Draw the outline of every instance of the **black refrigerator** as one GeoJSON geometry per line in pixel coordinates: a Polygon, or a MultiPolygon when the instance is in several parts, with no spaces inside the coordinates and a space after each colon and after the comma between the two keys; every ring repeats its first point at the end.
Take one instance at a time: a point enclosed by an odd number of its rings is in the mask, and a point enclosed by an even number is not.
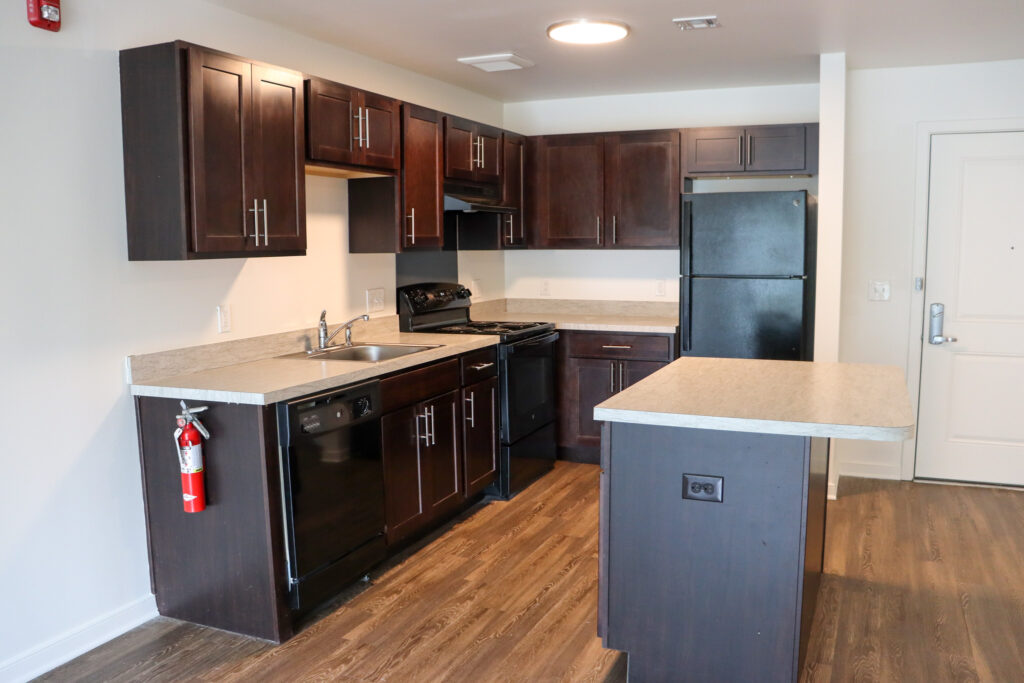
{"type": "Polygon", "coordinates": [[[816,249],[816,199],[805,191],[686,194],[682,198],[679,356],[811,360],[813,348],[814,268],[816,249]]]}

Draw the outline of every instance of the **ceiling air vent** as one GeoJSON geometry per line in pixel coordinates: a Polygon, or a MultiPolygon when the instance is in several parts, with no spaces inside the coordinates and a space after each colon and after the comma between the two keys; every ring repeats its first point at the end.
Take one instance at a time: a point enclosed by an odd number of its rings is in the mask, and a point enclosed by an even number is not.
{"type": "Polygon", "coordinates": [[[680,18],[673,19],[673,23],[682,30],[691,30],[717,28],[721,26],[716,15],[680,18]]]}
{"type": "Polygon", "coordinates": [[[514,53],[502,53],[478,56],[458,58],[457,61],[463,64],[469,65],[487,72],[503,71],[521,69],[534,66],[533,62],[514,53]]]}

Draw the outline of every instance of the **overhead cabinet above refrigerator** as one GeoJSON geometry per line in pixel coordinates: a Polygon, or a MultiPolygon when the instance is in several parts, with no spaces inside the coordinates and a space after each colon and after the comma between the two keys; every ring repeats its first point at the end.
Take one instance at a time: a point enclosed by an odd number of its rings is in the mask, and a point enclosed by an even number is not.
{"type": "Polygon", "coordinates": [[[679,356],[691,356],[809,360],[812,356],[816,202],[806,191],[690,194],[682,198],[679,356]]]}

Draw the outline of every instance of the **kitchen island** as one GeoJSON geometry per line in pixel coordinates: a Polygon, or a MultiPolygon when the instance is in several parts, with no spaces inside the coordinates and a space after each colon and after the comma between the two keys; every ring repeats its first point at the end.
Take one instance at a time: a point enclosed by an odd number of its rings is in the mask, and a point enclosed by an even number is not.
{"type": "Polygon", "coordinates": [[[824,551],[829,438],[900,441],[913,435],[913,416],[901,368],[855,364],[684,357],[595,407],[595,419],[604,420],[602,446],[599,632],[606,647],[628,652],[630,682],[679,680],[710,681],[797,681],[814,613],[824,551]]]}

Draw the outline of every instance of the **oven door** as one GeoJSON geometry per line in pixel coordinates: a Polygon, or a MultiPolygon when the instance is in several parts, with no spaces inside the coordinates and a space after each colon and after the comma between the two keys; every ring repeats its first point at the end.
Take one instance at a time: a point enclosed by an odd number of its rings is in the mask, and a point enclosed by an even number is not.
{"type": "Polygon", "coordinates": [[[503,444],[511,444],[553,422],[556,413],[555,376],[555,343],[559,337],[559,332],[500,346],[501,370],[500,374],[502,399],[501,440],[503,444]]]}

